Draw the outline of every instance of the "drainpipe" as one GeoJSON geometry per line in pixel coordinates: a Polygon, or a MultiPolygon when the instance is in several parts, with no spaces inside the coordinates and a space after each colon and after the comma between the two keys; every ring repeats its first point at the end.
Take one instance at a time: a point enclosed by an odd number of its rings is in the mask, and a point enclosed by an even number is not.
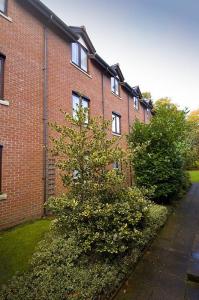
{"type": "Polygon", "coordinates": [[[128,96],[128,131],[130,134],[130,103],[129,105],[130,100],[129,93],[128,96]]]}
{"type": "MultiPolygon", "coordinates": [[[[52,19],[52,15],[51,15],[46,25],[44,25],[44,42],[43,63],[43,171],[44,191],[44,203],[47,201],[48,197],[48,25],[51,21],[52,19]]],[[[46,210],[44,207],[44,215],[46,215],[46,210]]]]}
{"type": "MultiPolygon", "coordinates": [[[[128,133],[130,133],[130,98],[128,93],[128,133]]],[[[130,181],[130,182],[131,187],[133,183],[132,174],[132,168],[130,163],[129,168],[129,175],[130,179],[129,177],[130,181]]]]}
{"type": "Polygon", "coordinates": [[[102,87],[102,109],[103,121],[104,119],[104,110],[105,112],[104,103],[104,77],[103,72],[101,72],[102,84],[101,89],[102,87]]]}

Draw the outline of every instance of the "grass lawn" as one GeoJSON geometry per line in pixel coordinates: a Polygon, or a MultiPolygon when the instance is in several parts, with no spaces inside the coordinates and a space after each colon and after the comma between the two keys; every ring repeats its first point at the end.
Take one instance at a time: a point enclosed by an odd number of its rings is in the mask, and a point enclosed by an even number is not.
{"type": "Polygon", "coordinates": [[[191,181],[194,182],[199,182],[199,170],[195,170],[193,171],[189,171],[189,173],[191,177],[191,181]]]}
{"type": "Polygon", "coordinates": [[[43,236],[45,232],[47,232],[49,228],[50,220],[46,219],[41,219],[43,220],[38,220],[33,222],[20,225],[14,228],[0,233],[0,285],[7,282],[16,272],[23,272],[27,270],[29,261],[34,251],[36,246],[43,236]]]}

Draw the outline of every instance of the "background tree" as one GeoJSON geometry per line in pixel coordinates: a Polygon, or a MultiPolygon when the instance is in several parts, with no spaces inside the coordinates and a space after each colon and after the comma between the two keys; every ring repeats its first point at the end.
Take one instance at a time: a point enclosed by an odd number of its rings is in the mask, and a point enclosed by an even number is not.
{"type": "Polygon", "coordinates": [[[149,188],[153,186],[154,188],[154,192],[153,199],[156,201],[165,201],[178,194],[186,182],[185,170],[187,153],[190,150],[187,136],[189,127],[186,120],[186,112],[178,109],[176,105],[172,103],[169,98],[164,98],[159,100],[155,104],[155,114],[150,123],[148,124],[144,124],[137,121],[133,126],[128,139],[130,147],[132,151],[132,162],[135,173],[136,182],[138,186],[149,188]]]}
{"type": "Polygon", "coordinates": [[[143,92],[142,95],[143,98],[148,100],[152,100],[152,98],[151,93],[146,91],[147,92],[143,92]]]}
{"type": "Polygon", "coordinates": [[[188,114],[187,119],[190,126],[190,130],[189,139],[190,145],[192,149],[192,151],[190,151],[190,155],[188,155],[187,162],[187,167],[188,169],[199,168],[199,109],[192,111],[188,114]]]}

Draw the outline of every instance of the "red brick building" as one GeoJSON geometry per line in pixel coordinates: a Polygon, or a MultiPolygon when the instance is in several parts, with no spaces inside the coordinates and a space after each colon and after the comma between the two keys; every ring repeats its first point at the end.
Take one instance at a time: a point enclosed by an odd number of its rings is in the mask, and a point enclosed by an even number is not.
{"type": "Polygon", "coordinates": [[[43,214],[43,204],[49,195],[60,192],[59,184],[55,184],[55,173],[53,161],[49,157],[46,149],[49,139],[48,121],[63,122],[63,116],[59,109],[72,113],[75,106],[79,101],[79,94],[83,95],[82,105],[89,105],[91,116],[100,115],[107,119],[113,120],[112,131],[110,127],[110,134],[119,135],[129,133],[129,128],[137,117],[145,123],[150,119],[151,104],[142,99],[139,87],[132,87],[124,81],[124,77],[118,64],[110,66],[98,55],[84,27],[69,27],[65,24],[51,11],[38,0],[0,0],[0,224],[1,228],[9,227],[28,219],[39,217],[43,214]]]}

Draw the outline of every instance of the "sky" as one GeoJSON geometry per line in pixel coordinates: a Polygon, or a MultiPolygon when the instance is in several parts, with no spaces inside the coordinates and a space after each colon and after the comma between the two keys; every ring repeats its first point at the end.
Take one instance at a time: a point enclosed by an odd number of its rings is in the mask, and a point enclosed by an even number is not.
{"type": "Polygon", "coordinates": [[[88,34],[98,54],[110,65],[119,63],[126,81],[132,86],[139,85],[142,92],[150,91],[154,100],[163,97],[169,97],[182,108],[188,108],[191,110],[199,108],[199,0],[115,0],[43,0],[44,3],[68,25],[73,26],[85,26],[88,34]]]}

